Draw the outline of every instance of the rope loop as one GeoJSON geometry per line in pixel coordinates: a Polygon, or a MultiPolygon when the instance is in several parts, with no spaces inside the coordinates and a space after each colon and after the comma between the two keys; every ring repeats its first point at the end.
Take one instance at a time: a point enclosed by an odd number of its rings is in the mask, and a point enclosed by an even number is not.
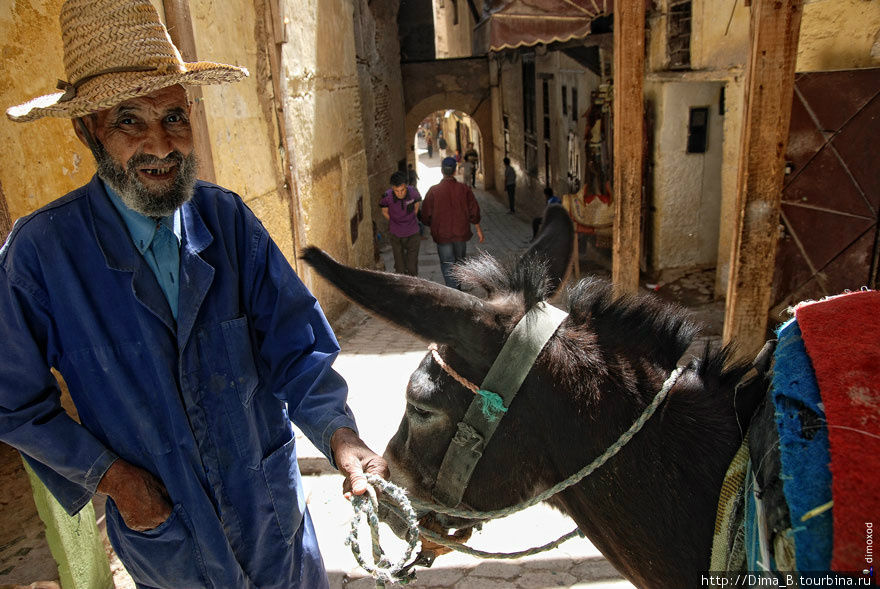
{"type": "Polygon", "coordinates": [[[344,542],[349,546],[358,564],[380,583],[409,583],[415,576],[414,570],[407,572],[407,566],[419,542],[419,529],[417,516],[403,489],[372,473],[367,473],[366,478],[370,484],[367,495],[354,495],[351,501],[355,514],[352,520],[350,533],[344,542]],[[379,544],[379,534],[378,501],[375,488],[383,492],[383,502],[397,506],[408,526],[405,536],[408,545],[402,557],[395,564],[390,562],[379,544]],[[373,551],[373,563],[368,563],[362,554],[357,530],[365,515],[370,528],[373,551]]]}

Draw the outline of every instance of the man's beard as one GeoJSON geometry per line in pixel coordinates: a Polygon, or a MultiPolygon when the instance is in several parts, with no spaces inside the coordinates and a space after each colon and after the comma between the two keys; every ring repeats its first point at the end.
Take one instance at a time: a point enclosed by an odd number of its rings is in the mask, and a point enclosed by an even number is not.
{"type": "Polygon", "coordinates": [[[102,144],[98,143],[93,150],[97,165],[97,173],[119,196],[127,207],[148,217],[159,218],[168,216],[192,197],[198,166],[198,162],[194,151],[184,157],[177,149],[163,159],[148,154],[136,154],[130,158],[124,168],[111,157],[102,144]],[[160,168],[175,165],[177,170],[171,185],[164,189],[152,190],[145,185],[138,176],[138,169],[146,166],[160,168]]]}

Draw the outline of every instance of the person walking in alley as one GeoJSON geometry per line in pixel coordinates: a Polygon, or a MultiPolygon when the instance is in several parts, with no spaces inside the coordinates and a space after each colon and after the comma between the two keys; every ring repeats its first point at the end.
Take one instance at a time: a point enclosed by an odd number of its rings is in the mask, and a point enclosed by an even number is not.
{"type": "Polygon", "coordinates": [[[475,188],[475,179],[478,161],[478,154],[474,147],[474,142],[468,142],[466,151],[463,155],[463,158],[466,164],[464,178],[464,182],[474,188],[475,188]]]}
{"type": "Polygon", "coordinates": [[[0,440],[16,448],[68,513],[77,514],[97,492],[106,495],[106,525],[110,542],[138,586],[165,589],[184,587],[328,587],[328,580],[302,489],[291,419],[344,475],[343,493],[365,493],[365,471],[388,477],[386,461],[363,444],[347,402],[347,384],[331,366],[340,349],[323,312],[257,218],[233,191],[197,180],[190,102],[185,85],[232,83],[249,75],[243,68],[211,62],[184,63],[149,0],[67,0],[60,9],[66,78],[61,91],[7,109],[8,118],[22,123],[50,116],[72,119],[76,136],[94,153],[98,171],[89,183],[17,221],[0,253],[0,335],[4,355],[0,367],[0,440]],[[74,422],[60,405],[61,394],[51,368],[63,375],[80,419],[74,422]]]}
{"type": "Polygon", "coordinates": [[[436,244],[441,264],[441,271],[446,285],[450,287],[460,289],[461,285],[452,275],[452,268],[454,264],[463,260],[466,256],[467,242],[472,236],[470,225],[474,225],[480,244],[485,240],[480,225],[480,208],[470,187],[455,180],[456,163],[454,157],[448,157],[441,161],[442,181],[428,189],[422,208],[421,218],[424,224],[430,226],[432,238],[436,244]]]}
{"type": "Polygon", "coordinates": [[[392,174],[390,180],[391,188],[387,190],[379,203],[383,215],[389,222],[389,239],[392,249],[396,273],[418,276],[418,257],[421,238],[418,218],[417,216],[422,199],[417,189],[413,186],[407,184],[406,172],[398,171],[392,174]]]}
{"type": "Polygon", "coordinates": [[[504,167],[504,181],[509,203],[509,213],[515,213],[516,176],[516,172],[511,165],[511,161],[508,157],[504,157],[503,159],[504,167]]]}
{"type": "Polygon", "coordinates": [[[438,136],[437,144],[439,149],[439,154],[441,158],[447,157],[447,146],[448,148],[447,142],[444,136],[443,136],[441,132],[438,136]]]}

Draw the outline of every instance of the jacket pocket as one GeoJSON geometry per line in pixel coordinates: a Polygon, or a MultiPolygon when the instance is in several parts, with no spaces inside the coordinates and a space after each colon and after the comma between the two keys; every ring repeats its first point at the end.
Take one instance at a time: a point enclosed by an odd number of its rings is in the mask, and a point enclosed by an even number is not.
{"type": "Polygon", "coordinates": [[[113,501],[107,501],[108,535],[114,548],[135,582],[152,587],[173,587],[183,589],[209,587],[204,561],[201,553],[194,539],[191,522],[182,505],[175,506],[168,519],[156,528],[143,532],[139,532],[129,529],[124,523],[113,501]]]}
{"type": "Polygon", "coordinates": [[[238,318],[220,323],[229,364],[229,372],[232,377],[231,383],[237,391],[241,404],[248,406],[259,383],[248,326],[247,317],[243,316],[238,318]]]}
{"type": "Polygon", "coordinates": [[[291,438],[287,443],[264,459],[261,464],[261,468],[273,506],[278,524],[282,535],[287,544],[291,544],[301,523],[305,509],[305,500],[302,490],[302,483],[295,452],[295,438],[291,438]]]}

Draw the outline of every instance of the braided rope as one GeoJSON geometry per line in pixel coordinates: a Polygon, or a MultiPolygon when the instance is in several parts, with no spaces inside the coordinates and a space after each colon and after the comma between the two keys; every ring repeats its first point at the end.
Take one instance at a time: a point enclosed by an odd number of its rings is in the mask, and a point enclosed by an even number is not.
{"type": "Polygon", "coordinates": [[[344,543],[349,545],[354,556],[359,565],[381,583],[405,583],[413,578],[414,573],[403,573],[418,543],[419,531],[417,516],[403,489],[371,473],[367,473],[366,478],[370,484],[367,495],[356,495],[351,499],[355,515],[351,523],[351,530],[344,543]],[[374,487],[378,487],[384,494],[400,507],[408,524],[406,539],[408,546],[403,555],[396,563],[392,564],[379,546],[378,525],[378,502],[374,487]],[[373,548],[374,563],[370,564],[363,558],[357,530],[365,514],[371,533],[373,548]]]}
{"type": "Polygon", "coordinates": [[[428,349],[431,351],[434,361],[455,380],[474,394],[479,394],[479,387],[464,377],[460,375],[442,359],[439,353],[437,343],[429,343],[428,349]]]}

